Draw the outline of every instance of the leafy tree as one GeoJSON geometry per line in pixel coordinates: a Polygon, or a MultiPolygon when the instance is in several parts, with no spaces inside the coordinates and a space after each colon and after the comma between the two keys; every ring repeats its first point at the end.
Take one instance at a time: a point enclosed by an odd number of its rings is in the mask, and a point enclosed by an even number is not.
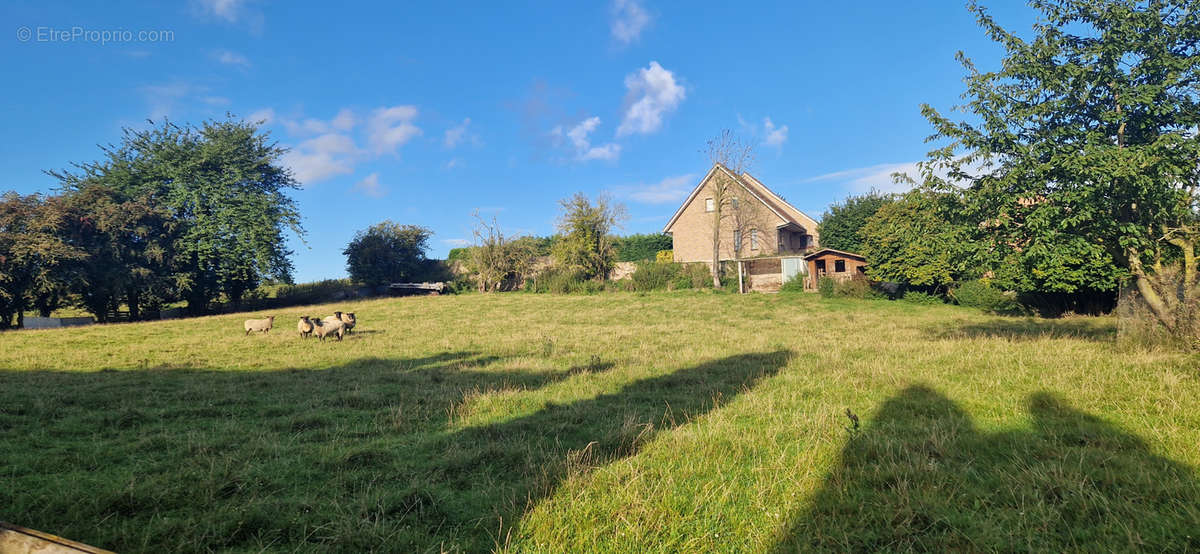
{"type": "Polygon", "coordinates": [[[60,205],[66,216],[62,231],[63,239],[87,255],[73,264],[70,288],[80,305],[102,322],[109,320],[123,301],[127,307],[131,319],[141,319],[143,306],[155,312],[165,303],[174,299],[175,294],[170,255],[177,225],[168,210],[156,204],[150,196],[125,200],[112,188],[93,184],[51,200],[60,205]]]}
{"type": "Polygon", "coordinates": [[[400,225],[389,220],[370,226],[367,230],[358,231],[343,253],[347,258],[347,269],[352,280],[374,285],[410,281],[423,271],[427,258],[428,242],[433,233],[428,228],[412,225],[400,225]]]}
{"type": "Polygon", "coordinates": [[[1031,38],[1024,39],[1000,27],[980,5],[970,5],[987,34],[1007,51],[1000,70],[981,72],[960,52],[959,57],[968,72],[965,110],[973,121],[953,121],[927,105],[922,110],[948,145],[933,152],[925,167],[927,179],[939,181],[934,172],[971,183],[968,206],[990,236],[999,260],[1018,260],[1024,268],[1035,270],[1035,286],[1067,290],[1089,281],[1111,290],[1128,274],[1160,324],[1183,334],[1194,330],[1198,292],[1196,260],[1198,160],[1200,156],[1200,100],[1200,2],[1193,0],[1035,0],[1030,4],[1042,14],[1031,38]],[[1182,266],[1181,281],[1162,283],[1152,277],[1175,259],[1182,266]]]}
{"type": "Polygon", "coordinates": [[[971,266],[971,227],[961,221],[963,210],[961,200],[956,193],[918,189],[899,197],[896,201],[883,205],[867,222],[862,231],[863,240],[861,252],[868,260],[867,274],[874,279],[933,289],[943,288],[967,275],[971,266]]]}
{"type": "Polygon", "coordinates": [[[894,196],[872,190],[868,194],[848,196],[843,202],[833,204],[823,215],[819,227],[819,234],[821,246],[849,252],[861,252],[863,245],[862,229],[870,218],[882,207],[894,201],[894,196]]]}
{"type": "Polygon", "coordinates": [[[616,252],[616,259],[621,262],[654,260],[659,251],[673,249],[673,242],[671,236],[661,233],[635,234],[622,237],[617,237],[613,239],[614,248],[616,252]]]}
{"type": "Polygon", "coordinates": [[[475,243],[468,251],[467,266],[480,292],[495,292],[515,288],[530,273],[540,240],[533,237],[522,237],[518,238],[505,236],[494,217],[490,223],[476,215],[477,223],[473,231],[475,243]]]}
{"type": "Polygon", "coordinates": [[[235,302],[265,279],[291,283],[291,251],[285,246],[286,230],[303,237],[298,210],[286,191],[299,186],[291,172],[279,163],[284,150],[276,145],[256,124],[230,118],[203,122],[199,127],[181,126],[165,122],[148,130],[125,130],[121,144],[104,148],[104,161],[74,165],[78,171],[49,172],[59,179],[64,190],[78,190],[93,184],[114,189],[122,200],[149,197],[169,212],[179,228],[169,253],[177,287],[192,313],[201,313],[222,293],[235,302]]]}
{"type": "Polygon", "coordinates": [[[0,329],[15,326],[22,326],[24,312],[35,308],[46,317],[58,304],[65,292],[66,273],[71,263],[82,258],[83,253],[65,242],[59,234],[63,220],[62,213],[47,204],[46,200],[40,195],[23,196],[10,192],[0,196],[0,329]]]}
{"type": "Polygon", "coordinates": [[[580,192],[560,202],[563,212],[557,224],[562,237],[553,245],[552,254],[559,265],[582,279],[606,279],[614,266],[615,253],[610,235],[612,230],[625,218],[623,206],[612,204],[608,198],[600,196],[593,202],[580,192]]]}

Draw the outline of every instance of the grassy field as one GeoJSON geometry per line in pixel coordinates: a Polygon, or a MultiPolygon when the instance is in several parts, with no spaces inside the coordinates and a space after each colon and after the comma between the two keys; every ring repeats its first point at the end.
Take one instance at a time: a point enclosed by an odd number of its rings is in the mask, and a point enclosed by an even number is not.
{"type": "Polygon", "coordinates": [[[963,308],[880,301],[825,300],[813,295],[744,295],[678,292],[573,296],[511,294],[400,298],[281,310],[271,335],[242,336],[240,316],[0,334],[0,519],[120,551],[611,551],[982,550],[1023,551],[1200,550],[1200,358],[1169,352],[1118,349],[1111,318],[1025,319],[996,317],[963,308]],[[359,329],[340,343],[298,339],[293,316],[331,313],[335,308],[358,312],[359,329]],[[856,430],[844,413],[849,407],[862,422],[856,430]]]}

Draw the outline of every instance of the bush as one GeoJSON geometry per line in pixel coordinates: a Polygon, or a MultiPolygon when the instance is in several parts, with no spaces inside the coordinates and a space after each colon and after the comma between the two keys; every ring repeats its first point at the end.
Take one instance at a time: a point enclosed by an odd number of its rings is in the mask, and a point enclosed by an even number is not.
{"type": "Polygon", "coordinates": [[[798,273],[781,285],[780,292],[804,292],[804,285],[807,275],[798,273]]]}
{"type": "Polygon", "coordinates": [[[673,250],[668,249],[658,251],[655,256],[655,261],[662,263],[674,263],[673,254],[673,250]]]}
{"type": "Polygon", "coordinates": [[[817,287],[820,294],[823,298],[831,298],[835,295],[836,281],[832,278],[827,276],[823,276],[818,279],[817,287]]]}
{"type": "Polygon", "coordinates": [[[950,296],[957,305],[976,308],[992,313],[1005,314],[1021,314],[1023,309],[1016,299],[1015,294],[1006,292],[993,287],[987,282],[980,280],[974,280],[961,283],[950,291],[950,296]]]}
{"type": "Polygon", "coordinates": [[[672,247],[672,237],[661,233],[654,234],[636,234],[623,237],[617,237],[613,239],[613,244],[616,254],[616,261],[646,261],[655,260],[658,253],[662,251],[669,251],[672,247]]]}
{"type": "Polygon", "coordinates": [[[640,262],[631,277],[633,291],[667,290],[668,286],[674,284],[679,274],[679,267],[674,263],[640,262]]]}
{"type": "Polygon", "coordinates": [[[903,301],[915,304],[928,305],[943,304],[944,300],[940,296],[920,291],[906,291],[902,298],[903,301]]]}
{"type": "Polygon", "coordinates": [[[331,279],[314,282],[291,285],[287,284],[277,285],[274,291],[268,292],[266,296],[275,299],[270,304],[277,307],[317,304],[357,296],[358,288],[348,279],[331,279]]]}
{"type": "Polygon", "coordinates": [[[838,297],[855,298],[865,299],[870,298],[878,298],[882,296],[879,292],[875,291],[867,280],[862,278],[858,278],[837,282],[834,289],[834,295],[838,297]]]}
{"type": "Polygon", "coordinates": [[[524,289],[526,292],[564,294],[591,294],[605,290],[605,282],[591,279],[584,279],[577,273],[559,268],[550,268],[526,280],[524,289]]]}

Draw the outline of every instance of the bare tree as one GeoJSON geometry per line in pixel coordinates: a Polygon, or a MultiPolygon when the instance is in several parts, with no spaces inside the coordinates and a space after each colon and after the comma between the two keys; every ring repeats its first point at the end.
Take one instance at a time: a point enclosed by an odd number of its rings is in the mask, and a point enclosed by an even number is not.
{"type": "Polygon", "coordinates": [[[741,141],[730,129],[725,129],[717,136],[707,141],[705,151],[711,163],[723,165],[734,177],[718,170],[709,186],[713,201],[712,244],[712,278],[714,287],[720,287],[720,254],[723,228],[731,228],[733,233],[732,251],[737,265],[739,282],[739,292],[743,292],[742,252],[746,249],[747,241],[765,240],[769,237],[755,237],[763,219],[762,208],[757,201],[751,201],[749,191],[739,177],[749,170],[755,159],[754,145],[741,141]]]}
{"type": "Polygon", "coordinates": [[[528,274],[533,263],[534,253],[529,241],[504,235],[494,216],[490,223],[482,218],[476,211],[473,215],[477,221],[473,231],[475,244],[469,249],[468,266],[475,279],[479,292],[493,292],[504,290],[506,286],[515,286],[528,274]]]}

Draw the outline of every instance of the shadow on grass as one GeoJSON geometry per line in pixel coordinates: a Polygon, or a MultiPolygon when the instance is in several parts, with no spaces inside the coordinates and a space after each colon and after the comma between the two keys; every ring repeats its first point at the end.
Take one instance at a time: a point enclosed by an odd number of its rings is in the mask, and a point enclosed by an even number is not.
{"type": "Polygon", "coordinates": [[[1200,487],[1191,468],[1151,453],[1140,439],[1070,407],[1048,392],[1029,398],[1033,429],[988,434],[975,430],[967,415],[956,404],[929,388],[912,387],[885,402],[874,419],[843,449],[841,461],[813,500],[812,509],[798,517],[776,547],[776,552],[823,550],[844,551],[1111,551],[1115,550],[1194,551],[1200,548],[1200,487]]]}
{"type": "Polygon", "coordinates": [[[1100,318],[1043,319],[997,317],[982,323],[970,323],[957,326],[949,326],[941,325],[928,328],[927,332],[935,338],[944,339],[971,338],[1006,338],[1012,340],[1036,340],[1050,338],[1074,338],[1102,342],[1114,342],[1117,334],[1116,327],[1110,319],[1100,318]]]}
{"type": "Polygon", "coordinates": [[[365,358],[324,370],[236,371],[157,369],[98,372],[0,371],[0,517],[13,522],[122,552],[239,550],[390,551],[487,550],[496,546],[526,511],[570,477],[634,453],[658,433],[682,425],[731,399],[785,365],[790,353],[778,352],[733,356],[627,384],[616,392],[562,405],[550,403],[523,417],[479,427],[455,428],[453,422],[462,406],[493,391],[530,391],[569,378],[585,378],[611,369],[612,363],[597,359],[565,370],[534,372],[493,367],[501,358],[463,351],[409,359],[365,358]]]}

